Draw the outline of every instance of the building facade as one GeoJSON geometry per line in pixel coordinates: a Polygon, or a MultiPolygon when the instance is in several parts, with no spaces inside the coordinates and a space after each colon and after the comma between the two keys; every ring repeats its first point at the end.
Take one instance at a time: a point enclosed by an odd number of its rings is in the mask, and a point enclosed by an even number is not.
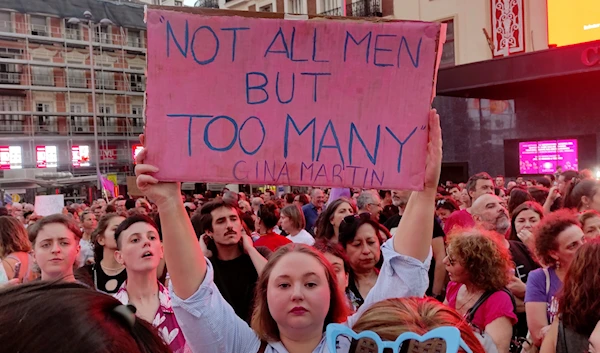
{"type": "Polygon", "coordinates": [[[124,181],[124,176],[133,170],[133,154],[143,129],[146,53],[146,36],[143,18],[143,5],[130,3],[99,2],[88,10],[81,9],[81,2],[65,8],[65,1],[33,1],[27,2],[14,1],[14,6],[0,7],[0,168],[13,178],[20,175],[13,170],[30,170],[46,172],[68,172],[75,176],[96,174],[96,164],[99,164],[101,173],[118,174],[124,181]],[[98,143],[96,154],[96,134],[98,143]]]}

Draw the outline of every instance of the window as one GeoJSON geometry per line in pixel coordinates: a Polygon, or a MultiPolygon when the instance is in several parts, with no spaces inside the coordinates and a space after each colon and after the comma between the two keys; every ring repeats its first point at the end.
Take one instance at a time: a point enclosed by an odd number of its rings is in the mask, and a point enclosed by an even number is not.
{"type": "Polygon", "coordinates": [[[54,86],[53,67],[31,66],[31,70],[33,78],[33,85],[42,86],[54,86]]]}
{"type": "Polygon", "coordinates": [[[23,111],[24,98],[20,97],[8,96],[0,96],[0,132],[17,133],[22,133],[24,127],[25,119],[23,115],[16,113],[23,111]]]}
{"type": "Polygon", "coordinates": [[[70,113],[80,114],[87,113],[86,104],[84,103],[71,103],[70,106],[70,113]]]}
{"type": "Polygon", "coordinates": [[[104,114],[109,115],[114,113],[114,107],[110,105],[102,104],[98,104],[98,111],[100,114],[104,114]]]}
{"type": "Polygon", "coordinates": [[[442,67],[447,67],[455,65],[455,53],[454,32],[454,20],[450,20],[442,22],[448,25],[447,26],[446,42],[443,46],[443,50],[440,65],[442,67]]]}
{"type": "Polygon", "coordinates": [[[183,1],[175,1],[175,6],[183,6],[183,1]]]}
{"type": "Polygon", "coordinates": [[[96,74],[96,88],[98,89],[113,90],[115,89],[115,85],[114,74],[113,72],[97,71],[96,74]]]}
{"type": "Polygon", "coordinates": [[[141,74],[130,74],[130,78],[131,88],[132,91],[140,92],[144,92],[145,90],[145,76],[141,74]]]}
{"type": "Polygon", "coordinates": [[[306,0],[290,0],[289,6],[289,10],[288,12],[292,14],[307,14],[306,5],[306,0]]]}
{"type": "Polygon", "coordinates": [[[321,14],[331,15],[342,16],[343,14],[342,4],[340,0],[321,0],[320,5],[321,3],[321,14]]]}
{"type": "Polygon", "coordinates": [[[142,47],[141,42],[141,36],[140,31],[136,30],[128,29],[127,38],[127,45],[133,47],[142,47]]]}
{"type": "MultiPolygon", "coordinates": [[[[131,109],[132,115],[141,116],[142,116],[143,112],[143,107],[140,105],[132,105],[131,109]]],[[[136,118],[135,120],[137,120],[136,118]]]]}
{"type": "Polygon", "coordinates": [[[31,33],[32,35],[43,36],[47,36],[49,35],[46,24],[46,17],[42,16],[38,16],[32,15],[30,16],[31,28],[31,33]]]}
{"type": "MultiPolygon", "coordinates": [[[[56,132],[56,117],[45,114],[37,115],[37,127],[38,131],[43,132],[56,132]]],[[[41,113],[48,113],[53,112],[52,103],[39,102],[41,103],[36,103],[36,112],[41,113]]]]}
{"type": "Polygon", "coordinates": [[[273,12],[272,9],[272,4],[268,4],[270,5],[266,5],[259,8],[259,11],[262,12],[273,12]]]}
{"type": "MultiPolygon", "coordinates": [[[[0,84],[20,84],[20,80],[19,65],[10,63],[4,63],[0,62],[0,84]]],[[[7,54],[9,55],[0,54],[1,59],[2,58],[14,59],[17,58],[13,55],[7,54]]]]}
{"type": "Polygon", "coordinates": [[[65,35],[67,39],[76,40],[82,40],[80,28],[80,24],[79,23],[73,24],[75,23],[69,23],[67,18],[67,20],[65,20],[65,35]]]}
{"type": "Polygon", "coordinates": [[[107,26],[97,26],[95,29],[95,41],[100,43],[111,44],[111,37],[109,33],[109,27],[107,26]]]}
{"type": "Polygon", "coordinates": [[[86,70],[76,69],[67,69],[68,81],[68,86],[70,87],[83,88],[87,88],[86,70]]]}
{"type": "Polygon", "coordinates": [[[0,32],[12,32],[12,28],[11,13],[7,12],[0,12],[0,32]]]}

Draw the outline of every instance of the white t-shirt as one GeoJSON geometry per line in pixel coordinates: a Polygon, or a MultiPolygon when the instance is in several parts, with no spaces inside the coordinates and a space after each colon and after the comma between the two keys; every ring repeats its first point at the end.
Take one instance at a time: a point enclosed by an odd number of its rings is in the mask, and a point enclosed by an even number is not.
{"type": "Polygon", "coordinates": [[[306,244],[311,246],[315,244],[315,240],[311,234],[309,233],[304,229],[302,229],[298,234],[294,236],[289,235],[286,237],[294,243],[299,243],[306,244]]]}

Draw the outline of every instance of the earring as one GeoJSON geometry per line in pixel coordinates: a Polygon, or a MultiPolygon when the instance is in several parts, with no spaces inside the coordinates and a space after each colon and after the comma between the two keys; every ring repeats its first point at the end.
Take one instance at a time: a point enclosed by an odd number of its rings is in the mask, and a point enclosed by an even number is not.
{"type": "Polygon", "coordinates": [[[556,269],[560,269],[560,262],[558,259],[556,262],[556,269]]]}

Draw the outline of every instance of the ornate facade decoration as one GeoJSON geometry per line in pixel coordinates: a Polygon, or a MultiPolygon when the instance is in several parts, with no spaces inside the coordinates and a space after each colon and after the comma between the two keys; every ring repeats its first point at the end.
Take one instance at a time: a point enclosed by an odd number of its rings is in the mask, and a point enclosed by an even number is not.
{"type": "Polygon", "coordinates": [[[494,46],[493,57],[502,56],[506,56],[511,54],[520,53],[525,51],[524,20],[524,0],[491,0],[492,36],[494,46]]]}

